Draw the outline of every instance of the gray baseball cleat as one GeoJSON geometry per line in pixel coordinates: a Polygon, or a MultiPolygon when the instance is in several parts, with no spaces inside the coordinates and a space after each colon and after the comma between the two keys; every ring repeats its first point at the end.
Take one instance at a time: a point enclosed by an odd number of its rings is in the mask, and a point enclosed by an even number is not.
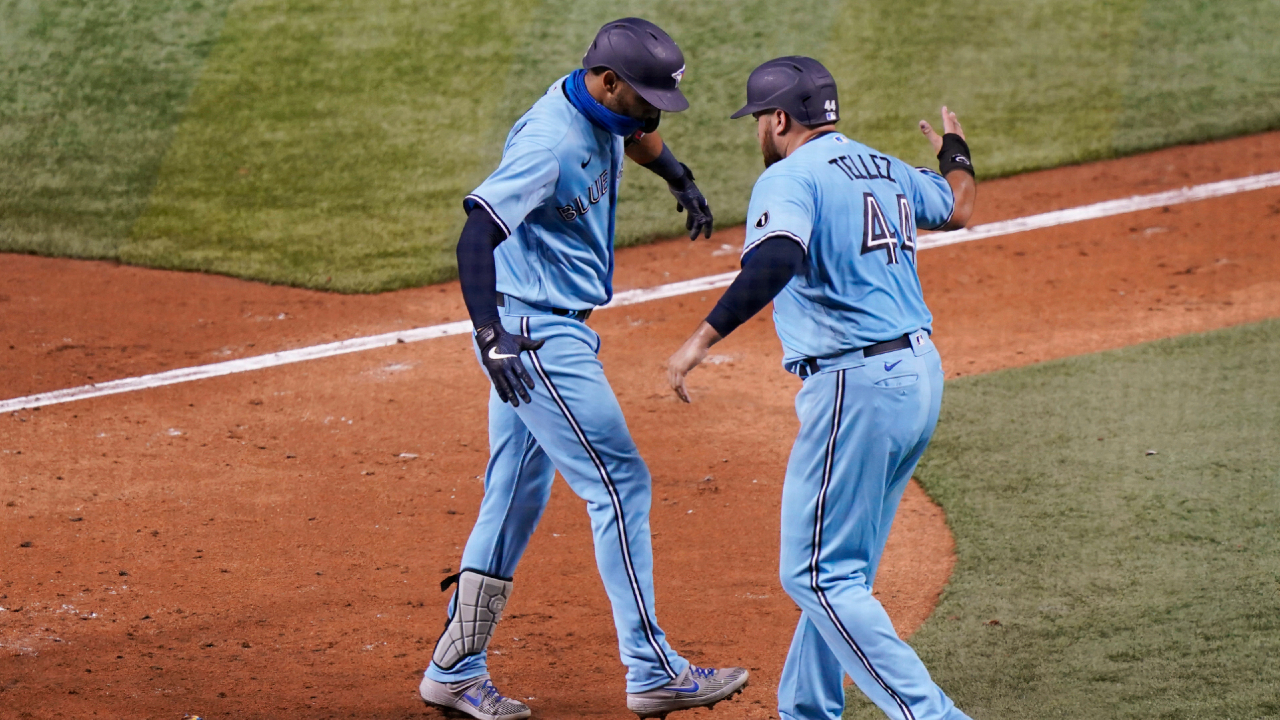
{"type": "Polygon", "coordinates": [[[676,680],[663,687],[627,696],[627,707],[641,718],[665,717],[669,712],[697,707],[711,707],[739,692],[747,684],[749,673],[745,668],[701,668],[691,664],[676,680]]]}
{"type": "Polygon", "coordinates": [[[492,683],[489,674],[454,683],[441,683],[424,676],[419,688],[420,695],[425,703],[445,711],[446,715],[453,713],[462,713],[479,720],[518,720],[531,717],[531,709],[522,702],[503,696],[492,683]]]}

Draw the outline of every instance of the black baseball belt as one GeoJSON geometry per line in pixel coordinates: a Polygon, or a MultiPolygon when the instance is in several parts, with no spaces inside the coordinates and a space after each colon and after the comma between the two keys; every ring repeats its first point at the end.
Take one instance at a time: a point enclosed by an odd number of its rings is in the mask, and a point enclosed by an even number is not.
{"type": "MultiPolygon", "coordinates": [[[[580,310],[573,310],[537,305],[520,300],[516,298],[510,298],[516,303],[534,310],[545,312],[555,315],[585,322],[592,313],[592,309],[580,310]]],[[[498,307],[507,307],[507,297],[502,293],[497,293],[496,298],[496,303],[498,307]]]]}
{"type": "MultiPolygon", "coordinates": [[[[912,347],[911,335],[907,334],[895,339],[870,345],[861,349],[862,357],[867,358],[903,349],[908,349],[912,347]]],[[[820,358],[808,357],[801,360],[795,365],[793,372],[803,379],[818,373],[822,368],[824,363],[829,363],[836,358],[820,358]]]]}

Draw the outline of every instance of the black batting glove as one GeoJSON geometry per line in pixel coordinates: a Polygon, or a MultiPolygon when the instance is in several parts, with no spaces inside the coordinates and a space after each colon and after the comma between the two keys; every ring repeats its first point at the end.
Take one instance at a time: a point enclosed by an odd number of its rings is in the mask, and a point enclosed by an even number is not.
{"type": "Polygon", "coordinates": [[[499,321],[477,328],[474,335],[481,354],[482,363],[488,372],[500,399],[504,402],[510,402],[513,407],[518,407],[521,401],[532,403],[527,389],[534,389],[534,382],[519,357],[521,352],[538,350],[544,345],[544,340],[533,340],[525,335],[507,333],[499,321]]]}
{"type": "Polygon", "coordinates": [[[707,201],[694,182],[694,177],[690,169],[681,162],[684,173],[681,177],[668,183],[669,190],[677,200],[676,211],[681,212],[688,211],[686,219],[686,228],[689,233],[690,240],[695,240],[699,235],[705,233],[705,238],[710,238],[713,226],[713,218],[707,201]]]}

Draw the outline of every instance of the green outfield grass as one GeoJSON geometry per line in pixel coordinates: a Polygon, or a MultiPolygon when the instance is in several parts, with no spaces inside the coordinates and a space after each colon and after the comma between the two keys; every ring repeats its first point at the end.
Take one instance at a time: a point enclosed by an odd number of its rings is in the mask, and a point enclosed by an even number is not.
{"type": "MultiPolygon", "coordinates": [[[[1280,320],[948,382],[939,430],[917,474],[928,491],[945,508],[957,542],[958,565],[935,613],[912,641],[938,681],[973,718],[1202,718],[1249,720],[1280,717],[1280,496],[1280,320]]],[[[883,717],[855,692],[847,718],[883,717]]]]}
{"type": "Polygon", "coordinates": [[[150,196],[161,164],[208,52],[217,40],[228,0],[178,0],[131,2],[60,0],[0,0],[0,250],[94,258],[116,258],[150,196]]]}
{"type": "MultiPolygon", "coordinates": [[[[921,0],[908,7],[869,0],[770,2],[576,2],[340,0],[44,0],[6,0],[0,11],[0,250],[110,258],[152,266],[199,270],[347,292],[382,290],[434,282],[454,276],[452,248],[461,225],[460,199],[496,165],[508,126],[558,77],[573,68],[601,22],[629,13],[649,17],[667,28],[686,51],[691,111],[664,119],[663,134],[697,174],[722,226],[740,223],[760,163],[749,122],[725,119],[742,102],[745,75],[757,63],[779,54],[808,53],[826,62],[840,83],[846,133],[918,164],[932,162],[914,124],[945,102],[961,113],[983,178],[1280,126],[1280,0],[983,0],[973,3],[921,0]]],[[[619,218],[620,245],[675,234],[683,224],[661,182],[635,169],[627,175],[619,218]]]]}

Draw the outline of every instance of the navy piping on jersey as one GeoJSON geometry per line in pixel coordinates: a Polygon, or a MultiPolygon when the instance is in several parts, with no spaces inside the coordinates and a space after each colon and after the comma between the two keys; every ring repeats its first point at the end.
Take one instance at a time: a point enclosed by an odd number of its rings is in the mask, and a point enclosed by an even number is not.
{"type": "Polygon", "coordinates": [[[508,238],[511,234],[510,229],[485,199],[475,194],[469,194],[463,199],[474,201],[482,206],[488,213],[503,231],[508,238]]]}
{"type": "Polygon", "coordinates": [[[788,231],[782,230],[774,230],[762,236],[744,248],[741,257],[745,257],[747,253],[766,240],[776,237],[783,237],[795,241],[807,253],[808,247],[805,241],[798,236],[788,231]]]}
{"type": "MultiPolygon", "coordinates": [[[[609,494],[617,525],[621,552],[628,577],[639,612],[646,637],[668,676],[673,680],[678,677],[658,643],[647,612],[641,590],[639,586],[629,548],[621,502],[614,483],[606,467],[545,370],[536,351],[528,351],[536,371],[553,399],[568,422],[595,466],[609,494]]],[[[527,337],[531,337],[528,317],[521,317],[521,333],[527,337]]]]}
{"type": "Polygon", "coordinates": [[[852,649],[870,675],[895,702],[906,720],[915,720],[908,704],[892,689],[875,669],[868,658],[848,631],[830,604],[819,582],[819,564],[826,499],[831,480],[836,441],[841,427],[846,370],[837,371],[836,392],[831,431],[826,447],[826,455],[823,471],[823,476],[816,507],[813,540],[813,550],[810,561],[810,585],[829,618],[852,649]]]}

